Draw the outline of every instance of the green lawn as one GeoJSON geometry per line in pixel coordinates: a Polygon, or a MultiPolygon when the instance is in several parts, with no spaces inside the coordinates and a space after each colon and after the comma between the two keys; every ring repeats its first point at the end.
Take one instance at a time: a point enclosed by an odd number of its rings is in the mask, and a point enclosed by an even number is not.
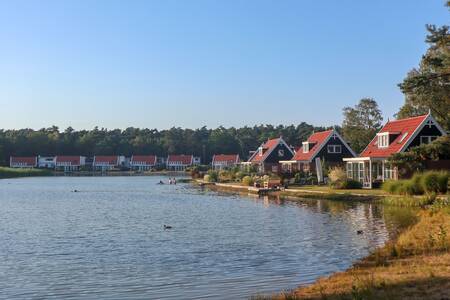
{"type": "Polygon", "coordinates": [[[290,186],[289,189],[302,191],[302,190],[306,191],[315,192],[313,191],[328,193],[340,193],[357,194],[376,195],[376,196],[380,195],[382,196],[387,195],[387,193],[380,189],[333,189],[328,186],[307,185],[309,186],[290,186]]]}

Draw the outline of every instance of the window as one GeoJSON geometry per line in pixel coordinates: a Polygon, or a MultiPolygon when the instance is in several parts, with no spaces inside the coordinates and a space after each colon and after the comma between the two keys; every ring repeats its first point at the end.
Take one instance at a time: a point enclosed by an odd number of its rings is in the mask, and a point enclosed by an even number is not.
{"type": "Polygon", "coordinates": [[[279,157],[283,157],[284,155],[284,150],[280,149],[279,151],[278,149],[278,155],[279,157]]]}
{"type": "Polygon", "coordinates": [[[342,149],[341,150],[341,145],[329,145],[327,147],[328,149],[328,153],[341,153],[342,149]]]}
{"type": "Polygon", "coordinates": [[[402,143],[404,139],[405,139],[408,134],[408,132],[405,132],[402,136],[399,141],[399,143],[402,143]]]}
{"type": "Polygon", "coordinates": [[[352,167],[352,163],[351,162],[347,162],[346,166],[347,168],[347,177],[351,179],[353,179],[352,167]]]}
{"type": "Polygon", "coordinates": [[[384,133],[378,134],[378,148],[385,148],[389,146],[389,133],[385,132],[387,133],[384,133]]]}
{"type": "Polygon", "coordinates": [[[420,139],[420,144],[428,144],[437,139],[437,136],[421,136],[420,139]]]}
{"type": "Polygon", "coordinates": [[[260,146],[258,150],[259,152],[259,156],[262,156],[263,154],[263,148],[261,147],[260,146]]]}
{"type": "Polygon", "coordinates": [[[308,153],[309,151],[309,144],[308,142],[304,142],[302,143],[303,153],[308,153]]]}

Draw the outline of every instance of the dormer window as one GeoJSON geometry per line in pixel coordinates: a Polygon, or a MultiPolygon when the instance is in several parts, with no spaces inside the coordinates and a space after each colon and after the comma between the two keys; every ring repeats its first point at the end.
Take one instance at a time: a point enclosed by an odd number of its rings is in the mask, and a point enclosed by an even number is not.
{"type": "Polygon", "coordinates": [[[378,136],[377,142],[378,148],[387,148],[389,145],[389,132],[382,132],[384,133],[379,133],[378,136]]]}
{"type": "Polygon", "coordinates": [[[309,151],[309,142],[303,142],[302,145],[303,153],[308,153],[309,151]]]}
{"type": "Polygon", "coordinates": [[[408,134],[408,132],[405,132],[402,136],[399,141],[399,143],[402,143],[408,134]]]}

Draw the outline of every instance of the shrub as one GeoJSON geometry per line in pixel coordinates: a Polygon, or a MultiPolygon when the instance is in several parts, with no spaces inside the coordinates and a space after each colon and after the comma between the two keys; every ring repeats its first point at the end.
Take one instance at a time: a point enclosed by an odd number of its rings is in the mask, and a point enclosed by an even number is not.
{"type": "Polygon", "coordinates": [[[339,181],[343,181],[347,180],[347,176],[345,171],[342,168],[336,167],[334,168],[333,168],[329,171],[328,176],[330,180],[331,184],[332,183],[339,181]]]}
{"type": "Polygon", "coordinates": [[[382,184],[382,189],[388,193],[393,194],[397,194],[400,186],[401,185],[400,181],[390,180],[386,181],[382,184]]]}
{"type": "Polygon", "coordinates": [[[205,176],[204,174],[203,180],[206,182],[211,182],[210,179],[211,181],[210,176],[211,175],[206,174],[205,176]]]}
{"type": "Polygon", "coordinates": [[[437,179],[438,181],[438,188],[439,192],[443,194],[447,193],[448,189],[449,173],[447,172],[440,172],[437,179]]]}
{"type": "Polygon", "coordinates": [[[302,178],[302,174],[301,172],[297,172],[296,174],[295,172],[294,178],[294,182],[296,183],[300,183],[302,178]]]}
{"type": "Polygon", "coordinates": [[[209,182],[217,182],[219,177],[218,174],[218,172],[213,170],[209,170],[207,175],[209,175],[209,182]]]}
{"type": "Polygon", "coordinates": [[[427,172],[423,174],[421,182],[424,190],[427,194],[434,193],[438,193],[439,191],[439,173],[437,172],[427,172]]]}
{"type": "Polygon", "coordinates": [[[253,185],[253,181],[254,182],[252,177],[248,176],[246,176],[242,178],[242,181],[243,185],[249,186],[253,185]]]}
{"type": "Polygon", "coordinates": [[[343,181],[341,185],[341,189],[358,189],[362,188],[362,186],[361,182],[354,180],[350,179],[346,179],[348,180],[343,181]]]}
{"type": "Polygon", "coordinates": [[[410,180],[411,183],[413,187],[412,188],[412,192],[414,192],[410,195],[422,195],[424,192],[422,184],[421,185],[422,179],[422,174],[420,173],[415,173],[411,179],[410,180]]]}

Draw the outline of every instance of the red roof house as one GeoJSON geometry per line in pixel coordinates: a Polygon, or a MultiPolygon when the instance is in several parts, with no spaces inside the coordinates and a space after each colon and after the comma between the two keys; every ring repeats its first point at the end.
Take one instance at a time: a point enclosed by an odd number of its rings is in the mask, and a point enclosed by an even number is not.
{"type": "Polygon", "coordinates": [[[281,137],[273,139],[270,139],[260,145],[258,149],[251,154],[250,158],[245,162],[241,164],[246,165],[255,165],[260,173],[272,172],[276,173],[280,171],[279,166],[279,162],[285,160],[289,160],[293,157],[294,153],[291,147],[287,145],[285,141],[281,137]]]}
{"type": "Polygon", "coordinates": [[[194,159],[193,155],[186,155],[182,154],[180,155],[168,155],[167,161],[166,162],[166,166],[168,170],[180,171],[184,171],[187,167],[193,165],[194,159]]]}
{"type": "Polygon", "coordinates": [[[299,171],[310,172],[316,172],[316,160],[319,159],[321,163],[326,162],[328,166],[335,166],[341,164],[344,157],[355,157],[356,155],[350,147],[337,131],[333,129],[329,130],[313,133],[306,141],[302,142],[302,147],[298,149],[292,159],[288,161],[282,161],[283,170],[291,172],[299,171]]]}
{"type": "Polygon", "coordinates": [[[391,167],[386,163],[388,158],[393,154],[407,151],[412,147],[429,143],[441,136],[446,135],[446,133],[443,129],[430,114],[396,120],[388,121],[377,134],[362,152],[359,157],[343,159],[347,162],[347,176],[354,179],[362,182],[365,187],[371,188],[374,181],[383,181],[387,179],[398,179],[397,170],[391,167]]]}
{"type": "Polygon", "coordinates": [[[85,162],[86,158],[82,156],[56,156],[55,159],[55,167],[58,168],[64,168],[65,171],[74,170],[78,170],[81,166],[85,165],[85,162]]]}
{"type": "Polygon", "coordinates": [[[32,168],[37,167],[38,158],[35,156],[31,156],[33,157],[10,157],[10,167],[13,168],[32,168]]]}
{"type": "Polygon", "coordinates": [[[157,162],[157,157],[154,155],[133,155],[130,160],[130,164],[131,168],[135,169],[144,170],[148,170],[156,166],[157,162]]]}
{"type": "Polygon", "coordinates": [[[240,163],[240,159],[238,154],[216,154],[213,156],[212,163],[211,162],[212,166],[214,169],[222,169],[235,166],[239,164],[240,163]]]}
{"type": "Polygon", "coordinates": [[[119,167],[121,163],[121,157],[119,156],[94,156],[93,164],[93,168],[96,169],[100,169],[104,170],[108,169],[112,169],[116,167],[119,167]]]}

